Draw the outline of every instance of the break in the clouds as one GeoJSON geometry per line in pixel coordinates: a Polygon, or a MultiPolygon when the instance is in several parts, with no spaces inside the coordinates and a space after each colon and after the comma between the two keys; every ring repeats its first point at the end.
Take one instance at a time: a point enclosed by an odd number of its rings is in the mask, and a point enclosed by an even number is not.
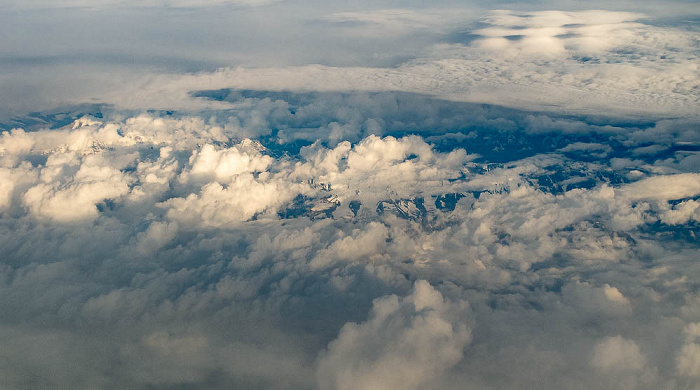
{"type": "Polygon", "coordinates": [[[0,387],[11,389],[63,388],[128,389],[202,388],[287,389],[579,389],[697,389],[700,382],[700,137],[697,8],[669,3],[658,16],[659,3],[645,2],[584,10],[568,4],[455,4],[444,0],[430,7],[396,3],[364,4],[226,1],[68,2],[58,5],[41,2],[5,3],[2,30],[9,33],[0,48],[0,314],[0,387]]]}

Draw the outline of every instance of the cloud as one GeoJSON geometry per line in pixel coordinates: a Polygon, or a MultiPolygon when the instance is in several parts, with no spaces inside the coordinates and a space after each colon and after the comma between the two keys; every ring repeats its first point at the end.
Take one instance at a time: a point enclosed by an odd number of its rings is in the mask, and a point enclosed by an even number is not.
{"type": "MultiPolygon", "coordinates": [[[[626,164],[615,165],[587,150],[607,150],[601,142],[580,142],[578,132],[561,145],[525,158],[494,164],[455,145],[440,150],[421,136],[368,135],[353,143],[326,138],[283,154],[279,149],[290,146],[245,119],[257,110],[263,123],[291,120],[282,110],[300,110],[289,96],[280,110],[265,110],[271,99],[249,99],[235,121],[162,114],[79,120],[61,129],[5,133],[2,142],[6,202],[3,217],[7,259],[0,303],[15,322],[5,322],[1,338],[17,334],[16,323],[28,324],[27,337],[55,337],[53,327],[41,328],[41,321],[67,321],[71,340],[73,328],[95,334],[89,340],[55,345],[65,355],[80,356],[107,333],[114,334],[106,345],[121,365],[93,362],[97,374],[81,379],[73,374],[46,382],[70,384],[111,383],[115,377],[139,387],[181,384],[256,387],[316,387],[337,387],[357,385],[457,388],[468,382],[476,387],[534,385],[544,380],[561,385],[614,386],[626,383],[652,388],[669,382],[692,380],[692,343],[672,343],[680,323],[693,321],[691,306],[683,310],[671,300],[691,291],[696,248],[673,236],[656,236],[648,231],[660,220],[682,233],[693,227],[693,173],[665,174],[636,163],[641,176],[628,183],[626,164]],[[611,334],[630,334],[657,327],[664,349],[647,337],[609,338],[611,334]],[[489,367],[512,365],[512,372],[491,383],[489,367]],[[560,191],[544,179],[558,175],[575,187],[560,191]],[[671,192],[651,197],[645,194],[657,181],[671,192]],[[671,356],[677,363],[670,371],[660,363],[671,356]],[[571,175],[594,182],[576,187],[571,175]],[[628,372],[642,372],[641,379],[632,383],[628,372]],[[585,373],[572,378],[568,369],[585,373]],[[258,142],[244,138],[257,132],[258,142]],[[268,373],[274,364],[285,369],[268,373]],[[606,373],[596,382],[596,370],[606,373]]],[[[11,358],[15,365],[58,369],[57,362],[29,352],[11,358]]],[[[382,127],[399,120],[390,108],[398,101],[377,96],[382,127]]],[[[488,140],[476,129],[472,135],[443,139],[478,144],[488,140]]],[[[318,129],[339,118],[330,112],[315,116],[318,129]]],[[[506,127],[508,137],[541,137],[536,133],[506,127]]],[[[5,376],[8,386],[21,386],[18,376],[5,376]]],[[[12,346],[20,350],[26,339],[18,337],[12,346]]],[[[452,131],[447,124],[437,134],[452,131]]]]}
{"type": "Polygon", "coordinates": [[[669,225],[682,224],[692,221],[698,221],[700,218],[699,212],[700,205],[697,201],[691,200],[680,202],[680,203],[665,211],[660,217],[661,221],[669,225]]]}
{"type": "MultiPolygon", "coordinates": [[[[279,41],[262,31],[258,35],[263,42],[254,48],[245,47],[232,54],[221,47],[206,48],[199,57],[165,61],[171,64],[200,61],[200,67],[187,74],[154,72],[151,67],[114,66],[106,73],[85,64],[79,78],[68,68],[54,67],[51,74],[40,68],[18,86],[16,77],[3,81],[9,89],[32,95],[28,99],[54,108],[57,100],[74,103],[90,100],[113,104],[128,109],[197,110],[218,105],[191,98],[190,92],[205,89],[232,88],[236,89],[318,91],[399,91],[424,94],[456,101],[497,104],[526,110],[629,117],[637,119],[650,116],[661,118],[695,118],[697,100],[696,33],[692,30],[649,24],[638,14],[608,11],[499,11],[483,19],[491,27],[473,28],[475,13],[463,17],[465,27],[457,29],[468,38],[444,39],[407,39],[398,45],[387,32],[368,33],[377,49],[367,50],[367,42],[346,52],[333,39],[344,37],[337,26],[320,25],[321,32],[307,37],[312,41],[328,37],[317,45],[335,56],[309,51],[312,44],[273,57],[266,48],[279,41]],[[377,52],[389,59],[389,64],[373,67],[377,52]],[[25,85],[39,83],[35,93],[25,85]],[[202,69],[201,58],[212,58],[202,69]],[[487,48],[494,45],[503,49],[495,51],[487,48]]],[[[387,10],[379,12],[355,11],[321,14],[322,8],[308,17],[370,21],[377,19],[382,23],[398,23],[413,32],[421,30],[404,19],[436,20],[435,15],[450,14],[455,26],[463,13],[444,11],[387,10]]],[[[148,57],[162,51],[164,57],[172,56],[172,45],[189,41],[184,38],[175,42],[152,42],[136,55],[148,57]]],[[[303,32],[303,20],[283,18],[289,11],[270,12],[284,29],[303,32]]],[[[23,99],[7,99],[7,107],[18,109],[23,99]]],[[[217,19],[206,13],[197,17],[217,26],[217,19]]],[[[201,42],[188,53],[204,50],[201,42]]],[[[122,49],[137,59],[131,48],[122,49]]],[[[124,41],[136,41],[136,37],[126,36],[124,41]]],[[[175,37],[178,31],[165,31],[175,37]]],[[[232,44],[242,44],[237,40],[231,39],[232,44]]],[[[412,33],[406,36],[424,36],[412,33]]],[[[150,17],[139,14],[140,19],[150,17]]]]}
{"type": "Polygon", "coordinates": [[[696,377],[700,376],[700,344],[694,343],[688,343],[683,346],[678,357],[677,356],[676,362],[679,373],[686,376],[696,377]]]}
{"type": "Polygon", "coordinates": [[[149,0],[145,1],[121,0],[115,2],[107,1],[64,0],[51,2],[34,0],[27,2],[8,2],[4,6],[9,8],[32,9],[71,8],[86,8],[90,9],[115,8],[153,7],[180,8],[195,8],[217,6],[258,6],[272,2],[275,0],[212,0],[208,1],[196,0],[149,0]]]}
{"type": "MultiPolygon", "coordinates": [[[[181,180],[189,180],[189,176],[197,178],[212,179],[225,183],[232,177],[244,173],[265,172],[273,160],[268,156],[261,155],[256,149],[252,148],[251,154],[241,151],[236,147],[218,151],[211,144],[207,144],[199,151],[195,151],[190,159],[191,169],[181,180]]],[[[248,146],[244,144],[243,147],[248,146]]]]}
{"type": "Polygon", "coordinates": [[[683,329],[686,336],[686,342],[681,349],[676,359],[676,365],[678,372],[682,375],[692,377],[696,377],[700,376],[700,346],[697,342],[698,337],[700,337],[700,325],[697,323],[690,323],[683,329]]]}
{"type": "Polygon", "coordinates": [[[485,37],[476,41],[478,46],[487,49],[500,49],[509,55],[520,54],[564,55],[568,49],[590,54],[608,51],[615,46],[627,44],[635,28],[640,26],[633,22],[643,17],[639,14],[620,12],[596,11],[571,12],[547,11],[524,13],[517,13],[510,11],[494,11],[484,20],[493,26],[477,30],[473,33],[485,37]]]}
{"type": "Polygon", "coordinates": [[[673,200],[697,196],[700,192],[700,175],[693,173],[685,173],[685,174],[651,177],[628,185],[621,189],[621,194],[632,201],[644,199],[665,200],[673,200]]]}
{"type": "Polygon", "coordinates": [[[425,281],[416,281],[412,294],[402,299],[395,296],[389,296],[375,299],[368,322],[346,324],[341,330],[338,338],[329,344],[328,351],[320,356],[317,376],[321,388],[345,389],[358,388],[389,389],[399,387],[412,389],[423,387],[433,379],[456,364],[462,358],[462,349],[470,341],[470,332],[464,323],[455,322],[449,318],[459,318],[459,314],[466,309],[464,303],[445,301],[441,294],[425,281]]]}
{"type": "Polygon", "coordinates": [[[594,356],[592,360],[593,365],[605,370],[638,370],[644,367],[645,360],[638,347],[633,341],[625,339],[619,336],[604,339],[597,344],[596,343],[594,356]]]}
{"type": "Polygon", "coordinates": [[[448,11],[439,8],[416,11],[409,9],[389,9],[355,12],[337,12],[324,17],[325,21],[346,31],[350,36],[371,37],[376,37],[377,35],[390,36],[394,35],[398,36],[406,34],[416,35],[420,32],[439,33],[446,33],[458,26],[465,20],[469,20],[470,14],[465,10],[457,10],[453,9],[448,11]]]}
{"type": "Polygon", "coordinates": [[[0,19],[25,15],[28,24],[8,36],[6,53],[50,50],[78,58],[63,64],[28,65],[6,54],[0,83],[14,87],[0,96],[21,115],[1,120],[0,153],[0,355],[0,387],[7,388],[358,388],[522,389],[541,388],[692,388],[697,383],[700,309],[697,231],[699,219],[696,30],[623,11],[638,6],[620,2],[618,11],[541,10],[545,4],[520,5],[521,10],[467,13],[443,1],[431,8],[278,2],[259,7],[212,7],[174,0],[169,8],[157,2],[51,10],[9,10],[0,19]],[[164,53],[167,70],[111,62],[143,50],[149,60],[164,53]],[[72,66],[98,50],[115,51],[94,69],[72,66]],[[212,69],[214,59],[230,65],[251,57],[258,66],[212,69]],[[185,73],[173,63],[188,57],[207,63],[185,73]],[[90,41],[66,39],[66,31],[78,28],[90,41]],[[55,30],[53,37],[30,32],[55,30]]]}
{"type": "Polygon", "coordinates": [[[204,186],[200,194],[191,194],[185,198],[171,198],[159,206],[167,210],[168,218],[189,226],[197,225],[219,227],[251,219],[259,213],[274,212],[283,204],[291,200],[295,194],[295,188],[281,183],[262,183],[256,180],[250,175],[241,175],[229,182],[226,188],[217,183],[210,183],[204,186]]]}

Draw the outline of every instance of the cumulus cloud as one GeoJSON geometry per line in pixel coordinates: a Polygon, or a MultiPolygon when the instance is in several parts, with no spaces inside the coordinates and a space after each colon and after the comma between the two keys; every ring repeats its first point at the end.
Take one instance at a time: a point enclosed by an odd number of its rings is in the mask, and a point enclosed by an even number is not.
{"type": "Polygon", "coordinates": [[[353,323],[347,324],[342,328],[337,339],[330,343],[327,351],[321,355],[317,375],[320,387],[324,389],[350,389],[355,388],[378,389],[390,389],[398,387],[411,389],[423,387],[433,379],[456,364],[462,358],[462,350],[470,339],[470,333],[466,325],[458,320],[466,308],[464,302],[448,302],[427,281],[417,281],[411,295],[401,299],[394,295],[375,299],[368,321],[359,324],[353,323]]]}
{"type": "MultiPolygon", "coordinates": [[[[37,83],[56,77],[73,86],[41,98],[62,104],[103,102],[42,111],[44,103],[28,98],[40,112],[0,120],[0,344],[0,387],[15,388],[375,388],[508,389],[555,388],[694,388],[699,374],[700,296],[697,292],[700,178],[698,170],[696,30],[621,11],[507,10],[489,12],[475,25],[472,14],[450,9],[393,9],[391,4],[352,7],[327,4],[297,18],[308,24],[280,23],[286,38],[299,31],[325,42],[317,48],[347,66],[308,64],[317,58],[300,49],[301,64],[279,50],[268,67],[224,68],[217,71],[110,73],[110,86],[46,74],[37,83]],[[396,46],[386,56],[406,56],[388,66],[342,60],[343,54],[328,52],[340,36],[349,44],[396,46]]],[[[198,2],[172,1],[167,14],[174,24],[207,20],[215,27],[186,34],[193,41],[224,24],[235,24],[257,45],[257,36],[234,22],[248,18],[274,24],[299,11],[298,4],[282,2],[259,7],[218,7],[216,13],[198,2]]],[[[91,10],[97,19],[109,15],[141,17],[161,8],[160,2],[126,3],[91,10]]],[[[223,32],[205,37],[230,43],[223,32]]],[[[282,37],[271,28],[266,39],[282,37]]],[[[79,20],[86,10],[72,7],[79,20]]]]}
{"type": "MultiPolygon", "coordinates": [[[[20,308],[10,300],[0,302],[20,322],[58,321],[118,334],[119,361],[164,361],[145,370],[128,363],[111,374],[139,385],[203,384],[217,371],[216,386],[274,387],[286,381],[303,387],[392,386],[452,388],[464,382],[488,388],[490,372],[481,359],[517,368],[495,382],[498,386],[535,385],[543,378],[562,385],[655,387],[673,380],[690,381],[694,376],[694,338],[681,345],[670,342],[680,329],[662,318],[695,321],[692,310],[668,303],[670,298],[691,290],[695,246],[665,247],[663,240],[691,239],[695,210],[695,173],[663,173],[641,163],[633,166],[642,175],[629,180],[628,165],[608,163],[597,151],[618,152],[599,142],[569,141],[549,151],[496,164],[456,146],[439,151],[422,136],[368,136],[355,142],[320,139],[291,153],[279,153],[285,139],[246,139],[257,124],[229,126],[216,119],[144,115],[122,119],[83,118],[62,129],[6,132],[3,136],[4,214],[10,278],[4,281],[3,291],[30,304],[20,308]],[[609,334],[637,334],[638,327],[661,327],[664,339],[676,348],[655,348],[652,339],[613,337],[609,334]],[[565,368],[606,372],[602,382],[571,378],[565,368]],[[245,356],[256,356],[263,368],[275,363],[286,367],[275,377],[246,363],[245,356]],[[649,230],[659,221],[675,231],[679,239],[649,230]],[[508,348],[527,351],[528,360],[512,359],[508,348]],[[670,371],[659,362],[672,355],[677,365],[670,371]],[[593,338],[576,333],[596,323],[593,338]],[[86,266],[97,279],[81,280],[86,266]],[[577,349],[560,349],[564,341],[577,343],[577,349]],[[500,338],[506,341],[503,349],[491,342],[500,338]],[[630,372],[641,372],[640,380],[633,380],[630,372]],[[220,321],[239,324],[231,330],[220,321]],[[290,360],[274,358],[284,351],[290,360]],[[540,377],[525,374],[542,369],[540,377]],[[569,183],[562,190],[555,180],[569,183]]],[[[445,126],[434,139],[484,142],[481,133],[444,138],[445,126]]],[[[21,366],[39,364],[29,352],[13,359],[21,366]]],[[[505,130],[525,138],[541,135],[523,130],[505,130]]],[[[61,383],[86,384],[72,376],[55,379],[61,383]]],[[[30,332],[40,338],[53,331],[38,327],[30,332]]],[[[89,380],[109,384],[109,378],[96,376],[89,380]]],[[[11,385],[18,386],[18,376],[6,377],[11,385]]],[[[269,111],[267,124],[281,112],[269,111]]],[[[55,348],[76,351],[63,343],[55,348]]]]}
{"type": "Polygon", "coordinates": [[[262,172],[266,171],[272,160],[269,156],[264,156],[254,150],[253,155],[240,151],[235,147],[229,149],[217,151],[212,144],[207,144],[199,151],[194,152],[190,160],[192,167],[188,174],[195,177],[202,176],[209,179],[213,178],[221,182],[226,182],[232,177],[244,173],[262,172]]]}
{"type": "Polygon", "coordinates": [[[697,342],[700,337],[700,323],[690,323],[683,329],[686,336],[686,342],[681,349],[676,359],[676,364],[678,371],[681,375],[692,377],[696,377],[700,376],[700,346],[697,342]]]}
{"type": "Polygon", "coordinates": [[[101,165],[99,159],[86,158],[74,174],[64,179],[56,174],[55,168],[61,169],[72,167],[70,163],[60,162],[60,168],[56,167],[53,159],[47,161],[47,165],[42,171],[42,183],[28,189],[23,197],[24,203],[33,215],[40,217],[46,217],[60,221],[66,221],[88,219],[95,219],[98,215],[97,204],[106,199],[118,198],[128,193],[128,182],[121,172],[113,167],[101,165]]]}
{"type": "Polygon", "coordinates": [[[168,217],[189,226],[200,224],[207,226],[225,226],[239,221],[243,221],[253,218],[258,213],[263,213],[271,209],[275,211],[284,203],[290,200],[294,194],[294,189],[275,183],[261,183],[257,181],[251,175],[238,176],[225,187],[217,183],[210,183],[204,186],[200,194],[191,194],[185,198],[172,198],[161,205],[166,209],[168,217]]]}
{"type": "Polygon", "coordinates": [[[700,193],[700,174],[692,173],[684,174],[660,176],[648,178],[628,185],[620,191],[622,195],[632,200],[648,199],[661,200],[672,200],[698,196],[700,193]]]}
{"type": "Polygon", "coordinates": [[[619,336],[604,339],[595,345],[594,356],[592,360],[592,364],[604,370],[639,370],[645,365],[644,356],[640,353],[639,347],[633,341],[625,339],[619,336]]]}

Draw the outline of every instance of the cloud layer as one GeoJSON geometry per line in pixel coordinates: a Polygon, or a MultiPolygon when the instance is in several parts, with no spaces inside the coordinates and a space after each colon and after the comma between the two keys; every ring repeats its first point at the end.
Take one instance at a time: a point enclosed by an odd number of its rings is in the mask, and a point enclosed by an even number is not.
{"type": "Polygon", "coordinates": [[[80,92],[57,100],[69,107],[52,109],[35,100],[39,112],[3,120],[0,142],[0,388],[209,388],[368,389],[695,388],[700,377],[700,301],[699,286],[700,161],[697,107],[697,31],[648,23],[638,13],[598,11],[492,11],[466,34],[452,26],[464,15],[456,11],[448,23],[436,23],[446,12],[404,9],[325,11],[313,21],[361,40],[385,34],[394,38],[443,34],[423,41],[419,56],[392,67],[311,65],[224,69],[200,73],[129,73],[109,87],[83,86],[100,98],[93,102],[80,92]]]}
{"type": "MultiPolygon", "coordinates": [[[[325,136],[291,154],[284,151],[291,128],[272,137],[241,115],[220,125],[217,118],[144,115],[116,121],[84,117],[61,129],[5,132],[1,138],[4,248],[3,312],[11,313],[3,323],[4,357],[14,363],[3,376],[7,387],[25,387],[35,383],[112,387],[115,379],[132,387],[181,385],[208,386],[343,388],[361,383],[367,387],[452,388],[468,383],[477,388],[533,386],[547,382],[566,387],[648,387],[691,384],[696,376],[692,330],[700,311],[694,286],[700,174],[682,162],[697,154],[660,149],[642,161],[631,146],[642,129],[587,128],[562,140],[566,146],[532,152],[525,157],[495,164],[458,146],[481,145],[487,135],[516,138],[519,145],[536,142],[541,133],[524,128],[463,132],[437,127],[433,135],[379,136],[391,122],[366,127],[370,135],[323,114],[319,129],[329,129],[325,136]],[[53,360],[25,346],[33,340],[43,340],[49,349],[70,359],[53,360]],[[607,148],[586,138],[616,137],[607,148]],[[508,375],[495,375],[493,366],[512,366],[508,375]],[[89,363],[84,373],[63,366],[89,363]],[[359,142],[339,141],[358,130],[359,142]],[[349,132],[338,138],[332,130],[345,127],[349,132]],[[257,134],[262,143],[244,137],[257,134]]],[[[244,111],[267,112],[256,120],[271,123],[281,112],[265,109],[270,98],[248,98],[244,111]]],[[[391,121],[392,104],[378,109],[391,121]]],[[[355,108],[362,112],[364,102],[360,96],[355,108]]],[[[302,108],[320,105],[312,99],[302,108]]]]}

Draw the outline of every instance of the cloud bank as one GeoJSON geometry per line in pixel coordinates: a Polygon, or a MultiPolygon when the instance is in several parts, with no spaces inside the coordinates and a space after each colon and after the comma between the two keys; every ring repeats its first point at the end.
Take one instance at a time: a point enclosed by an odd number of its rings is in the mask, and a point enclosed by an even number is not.
{"type": "Polygon", "coordinates": [[[344,36],[367,40],[383,32],[398,42],[410,36],[428,36],[413,58],[390,67],[314,65],[224,68],[213,72],[127,72],[108,87],[99,83],[59,99],[62,109],[32,99],[38,111],[1,120],[0,154],[0,388],[66,388],[427,389],[563,388],[694,389],[700,377],[700,332],[699,255],[700,191],[696,29],[651,24],[638,13],[617,11],[491,11],[466,33],[454,27],[463,15],[456,11],[448,23],[438,23],[445,10],[368,9],[321,11],[309,19],[344,36]]]}

